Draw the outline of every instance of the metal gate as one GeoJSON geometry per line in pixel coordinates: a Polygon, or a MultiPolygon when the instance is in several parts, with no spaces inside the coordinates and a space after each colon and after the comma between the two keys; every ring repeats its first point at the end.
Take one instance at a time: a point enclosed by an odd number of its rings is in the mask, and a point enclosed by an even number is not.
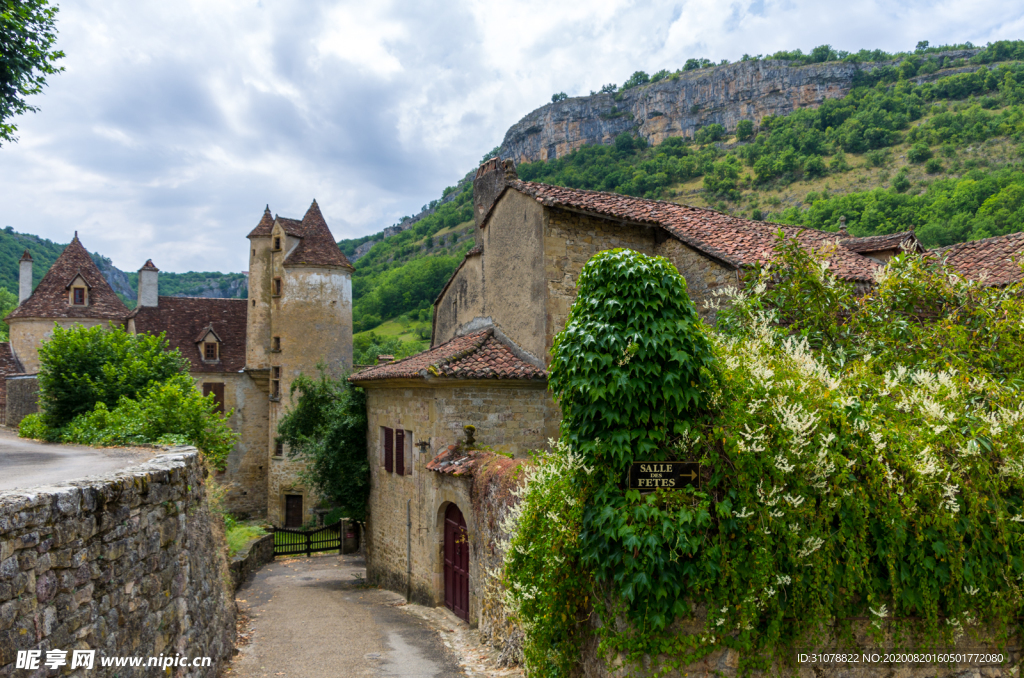
{"type": "Polygon", "coordinates": [[[309,556],[313,553],[338,550],[342,554],[346,535],[346,527],[347,521],[339,521],[333,524],[307,531],[285,528],[275,528],[274,533],[274,556],[293,555],[304,555],[309,556]]]}
{"type": "Polygon", "coordinates": [[[445,589],[445,605],[457,615],[468,622],[469,618],[469,546],[465,520],[459,508],[451,503],[445,513],[444,563],[445,589]]]}

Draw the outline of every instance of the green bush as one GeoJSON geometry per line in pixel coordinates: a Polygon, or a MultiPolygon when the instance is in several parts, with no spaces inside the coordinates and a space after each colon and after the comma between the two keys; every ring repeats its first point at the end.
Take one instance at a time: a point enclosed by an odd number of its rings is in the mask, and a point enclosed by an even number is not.
{"type": "Polygon", "coordinates": [[[893,189],[899,193],[904,193],[910,188],[911,184],[906,171],[902,170],[893,178],[892,185],[893,189]]]}
{"type": "Polygon", "coordinates": [[[42,414],[34,413],[25,416],[19,424],[18,433],[19,437],[54,442],[59,441],[59,431],[48,427],[44,422],[42,414]]]}
{"type": "Polygon", "coordinates": [[[367,421],[365,393],[361,389],[351,386],[345,377],[333,378],[321,367],[316,380],[302,374],[292,383],[291,394],[299,393],[295,407],[282,418],[278,426],[280,440],[290,445],[289,454],[307,462],[300,476],[308,486],[314,488],[323,499],[336,506],[350,518],[360,522],[365,521],[369,491],[369,467],[366,451],[367,421]]]}
{"type": "Polygon", "coordinates": [[[932,174],[936,174],[941,172],[944,170],[944,166],[941,160],[933,157],[926,161],[925,165],[925,169],[927,173],[932,174]]]}
{"type": "Polygon", "coordinates": [[[193,379],[188,374],[179,374],[165,381],[152,384],[134,399],[124,396],[112,410],[104,402],[98,402],[92,411],[76,417],[60,430],[61,442],[105,446],[151,443],[173,445],[193,445],[201,449],[212,468],[223,469],[237,437],[225,421],[231,412],[221,415],[215,412],[217,406],[212,395],[204,396],[196,389],[193,379]]]}
{"type": "Polygon", "coordinates": [[[186,372],[189,362],[176,350],[170,351],[164,335],[132,334],[122,328],[97,326],[89,328],[79,325],[63,328],[55,324],[52,337],[39,348],[39,398],[45,424],[51,428],[61,428],[77,416],[92,411],[97,403],[102,403],[109,408],[117,405],[122,398],[134,398],[153,383],[165,381],[186,372]]]}
{"type": "Polygon", "coordinates": [[[714,123],[703,127],[697,131],[694,137],[695,141],[701,144],[719,141],[725,137],[726,129],[720,124],[714,123]]]}
{"type": "Polygon", "coordinates": [[[747,141],[753,138],[753,122],[749,120],[741,120],[737,123],[736,132],[737,141],[747,141]]]}
{"type": "Polygon", "coordinates": [[[913,145],[907,154],[908,160],[913,163],[922,163],[928,160],[932,157],[932,152],[928,145],[922,142],[920,142],[913,145]]]}

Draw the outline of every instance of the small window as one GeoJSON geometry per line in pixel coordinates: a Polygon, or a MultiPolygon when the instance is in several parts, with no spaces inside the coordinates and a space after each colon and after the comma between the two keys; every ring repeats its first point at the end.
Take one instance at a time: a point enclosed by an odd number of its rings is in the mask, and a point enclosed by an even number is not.
{"type": "Polygon", "coordinates": [[[272,338],[272,351],[279,352],[281,351],[281,339],[278,335],[272,338]]]}
{"type": "Polygon", "coordinates": [[[204,342],[204,359],[210,361],[217,361],[219,356],[218,352],[219,344],[216,342],[204,342]]]}
{"type": "Polygon", "coordinates": [[[251,301],[252,307],[255,307],[256,303],[256,300],[254,299],[251,301]]]}
{"type": "Polygon", "coordinates": [[[282,292],[282,279],[278,277],[273,279],[273,296],[280,296],[282,292]]]}
{"type": "Polygon", "coordinates": [[[284,446],[283,442],[279,442],[281,441],[275,443],[274,456],[278,457],[283,456],[284,446]]]}
{"type": "Polygon", "coordinates": [[[217,406],[215,412],[223,414],[225,411],[224,399],[225,387],[224,383],[212,382],[203,383],[203,395],[206,396],[213,394],[215,402],[217,406]]]}
{"type": "Polygon", "coordinates": [[[271,398],[280,398],[281,389],[280,388],[281,368],[276,366],[272,368],[271,398]]]}
{"type": "Polygon", "coordinates": [[[86,304],[85,297],[86,288],[78,287],[74,287],[73,290],[73,305],[80,305],[84,306],[86,304]]]}
{"type": "Polygon", "coordinates": [[[274,240],[274,250],[276,251],[280,251],[281,249],[281,238],[279,237],[275,237],[274,240]]]}

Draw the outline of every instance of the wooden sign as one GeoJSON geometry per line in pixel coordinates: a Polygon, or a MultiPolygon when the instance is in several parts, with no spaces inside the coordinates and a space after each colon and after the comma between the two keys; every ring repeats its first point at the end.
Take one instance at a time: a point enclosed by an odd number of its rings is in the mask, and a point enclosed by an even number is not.
{"type": "Polygon", "coordinates": [[[701,468],[698,462],[663,461],[661,462],[636,462],[631,465],[629,473],[628,488],[649,491],[657,489],[676,489],[686,486],[699,487],[700,474],[701,468]]]}

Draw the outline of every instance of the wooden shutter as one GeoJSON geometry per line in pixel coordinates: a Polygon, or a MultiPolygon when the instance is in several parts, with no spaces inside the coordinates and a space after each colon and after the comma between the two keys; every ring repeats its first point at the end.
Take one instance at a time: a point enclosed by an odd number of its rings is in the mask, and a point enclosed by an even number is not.
{"type": "Polygon", "coordinates": [[[394,467],[393,430],[384,426],[384,460],[385,470],[388,472],[393,472],[394,467]]]}
{"type": "Polygon", "coordinates": [[[224,383],[208,383],[203,383],[203,395],[207,396],[212,393],[216,404],[215,412],[223,414],[225,410],[224,403],[224,383]]]}
{"type": "Polygon", "coordinates": [[[395,468],[395,472],[400,475],[405,475],[405,437],[404,430],[398,428],[395,432],[395,459],[396,463],[395,468]]]}

